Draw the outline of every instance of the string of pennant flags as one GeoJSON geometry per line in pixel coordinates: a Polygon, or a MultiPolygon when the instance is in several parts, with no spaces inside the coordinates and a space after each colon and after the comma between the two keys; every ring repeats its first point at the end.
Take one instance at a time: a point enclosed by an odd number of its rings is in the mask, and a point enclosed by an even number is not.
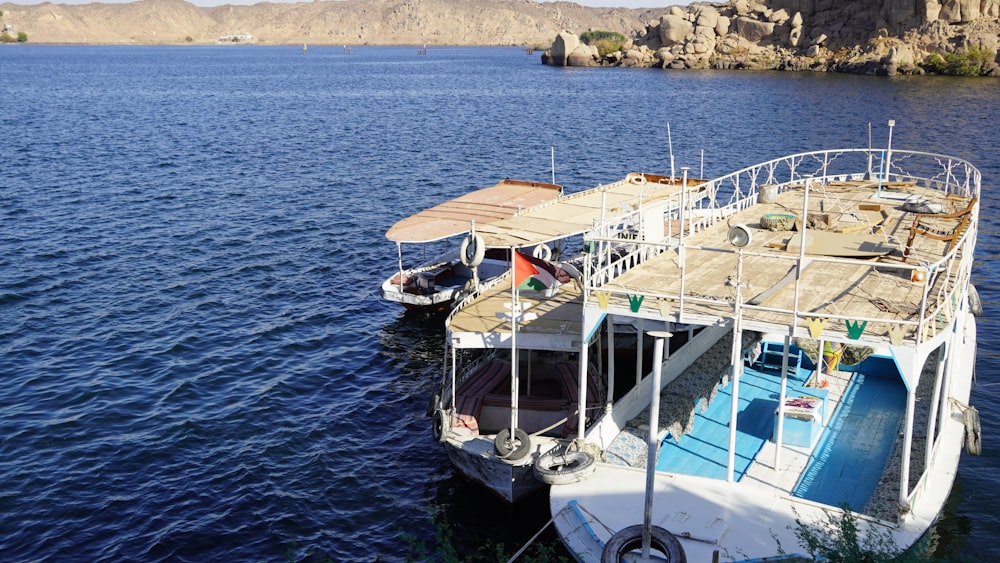
{"type": "MultiPolygon", "coordinates": [[[[829,324],[830,318],[826,317],[805,317],[811,338],[818,339],[829,324]]],[[[844,319],[848,339],[859,340],[864,333],[868,325],[868,320],[854,320],[844,319]]],[[[903,324],[899,323],[890,324],[886,333],[892,345],[901,345],[905,333],[903,324]]],[[[951,321],[953,304],[946,302],[946,306],[938,314],[938,319],[942,329],[951,321]]],[[[606,311],[609,305],[611,293],[605,290],[598,290],[593,292],[601,309],[606,311]]],[[[640,295],[626,294],[631,312],[635,313],[639,311],[646,296],[640,295]]],[[[657,299],[657,307],[661,315],[665,317],[669,316],[672,310],[669,300],[665,299],[657,299]]]]}

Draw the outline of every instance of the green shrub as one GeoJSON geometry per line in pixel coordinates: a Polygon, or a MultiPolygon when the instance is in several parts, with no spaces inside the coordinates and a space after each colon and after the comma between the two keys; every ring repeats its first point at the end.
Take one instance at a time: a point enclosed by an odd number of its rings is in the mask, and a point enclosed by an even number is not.
{"type": "Polygon", "coordinates": [[[994,56],[994,52],[983,48],[973,47],[964,51],[944,54],[932,53],[921,65],[925,71],[936,74],[963,76],[981,76],[987,74],[989,70],[988,66],[994,56]]]}
{"type": "Polygon", "coordinates": [[[802,547],[813,557],[822,556],[822,560],[836,562],[931,563],[936,561],[930,554],[924,553],[919,545],[907,550],[899,547],[888,530],[875,524],[863,531],[856,516],[847,505],[842,505],[843,512],[839,514],[827,513],[826,520],[812,523],[805,523],[796,515],[794,531],[802,547]]]}
{"type": "Polygon", "coordinates": [[[581,41],[588,45],[597,47],[599,56],[603,57],[610,53],[620,51],[628,39],[622,34],[617,32],[603,31],[588,31],[580,35],[581,41]]]}
{"type": "Polygon", "coordinates": [[[0,43],[11,43],[15,41],[15,40],[9,33],[5,32],[1,33],[0,34],[0,43]]]}
{"type": "Polygon", "coordinates": [[[26,33],[24,32],[18,32],[17,37],[17,42],[20,43],[24,43],[28,41],[28,37],[26,33]]]}

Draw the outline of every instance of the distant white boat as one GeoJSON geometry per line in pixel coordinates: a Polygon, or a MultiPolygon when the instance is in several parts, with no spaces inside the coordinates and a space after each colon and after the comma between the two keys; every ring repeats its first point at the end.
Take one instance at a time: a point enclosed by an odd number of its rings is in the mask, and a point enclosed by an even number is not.
{"type": "MultiPolygon", "coordinates": [[[[606,394],[621,397],[597,422],[579,428],[582,446],[598,456],[592,468],[563,467],[566,482],[550,488],[550,507],[558,535],[578,561],[618,560],[626,552],[644,549],[668,561],[754,560],[804,550],[795,534],[797,522],[821,525],[849,510],[864,534],[882,534],[901,549],[913,545],[936,520],[952,487],[963,447],[976,455],[980,449],[978,413],[969,401],[975,365],[978,299],[970,281],[979,222],[980,171],[959,158],[889,148],[798,153],[709,181],[706,205],[687,219],[695,225],[684,238],[639,239],[626,256],[605,256],[583,276],[583,335],[590,334],[608,318],[686,325],[684,345],[654,360],[654,370],[623,396],[611,385],[606,394]],[[854,364],[823,367],[822,352],[833,365],[837,349],[863,352],[854,364]],[[908,212],[916,198],[938,213],[908,212]]],[[[680,335],[659,334],[664,345],[680,335]]],[[[581,392],[580,408],[590,400],[581,392]]]]}

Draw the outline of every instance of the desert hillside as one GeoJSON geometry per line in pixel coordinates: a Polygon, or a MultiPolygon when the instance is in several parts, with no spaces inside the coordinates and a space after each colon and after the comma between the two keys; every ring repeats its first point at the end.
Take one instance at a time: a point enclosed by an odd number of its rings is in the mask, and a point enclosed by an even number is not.
{"type": "Polygon", "coordinates": [[[663,12],[612,8],[588,8],[569,2],[537,2],[533,0],[338,0],[290,3],[261,3],[249,6],[198,7],[183,0],[142,0],[124,4],[93,3],[82,5],[68,5],[48,2],[34,5],[0,4],[3,24],[26,34],[30,43],[153,44],[190,43],[214,43],[227,36],[260,44],[481,45],[534,45],[547,47],[561,30],[579,32],[595,29],[620,32],[631,37],[644,29],[647,22],[663,12]]]}

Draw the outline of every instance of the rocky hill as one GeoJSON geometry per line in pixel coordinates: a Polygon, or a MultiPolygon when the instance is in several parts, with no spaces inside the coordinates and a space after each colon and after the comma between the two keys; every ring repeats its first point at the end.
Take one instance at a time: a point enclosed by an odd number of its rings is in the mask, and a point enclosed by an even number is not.
{"type": "Polygon", "coordinates": [[[261,3],[249,6],[198,7],[182,0],[141,0],[124,4],[93,3],[80,5],[46,3],[34,5],[0,4],[2,23],[27,34],[30,43],[125,44],[217,43],[221,37],[237,41],[251,41],[258,44],[403,45],[549,45],[560,31],[613,30],[633,37],[661,12],[615,8],[588,8],[569,2],[537,2],[533,0],[340,0],[288,3],[261,3]]]}
{"type": "Polygon", "coordinates": [[[1000,0],[766,0],[736,0],[725,3],[672,7],[659,18],[650,22],[644,32],[624,42],[617,51],[585,43],[577,33],[562,32],[542,58],[547,64],[577,66],[648,66],[679,69],[688,68],[757,69],[829,71],[865,74],[927,73],[1000,76],[1000,0]]]}
{"type": "Polygon", "coordinates": [[[701,68],[802,70],[881,74],[933,72],[1000,76],[1000,0],[736,0],[643,10],[584,7],[571,2],[538,2],[534,0],[323,0],[293,3],[261,3],[250,6],[197,7],[183,0],[144,0],[123,4],[0,4],[1,21],[7,40],[20,34],[32,43],[93,44],[208,44],[222,41],[264,44],[365,45],[520,45],[550,49],[542,57],[543,62],[556,65],[648,66],[672,69],[701,68]],[[624,39],[616,51],[581,42],[580,34],[587,31],[618,32],[624,39]]]}

